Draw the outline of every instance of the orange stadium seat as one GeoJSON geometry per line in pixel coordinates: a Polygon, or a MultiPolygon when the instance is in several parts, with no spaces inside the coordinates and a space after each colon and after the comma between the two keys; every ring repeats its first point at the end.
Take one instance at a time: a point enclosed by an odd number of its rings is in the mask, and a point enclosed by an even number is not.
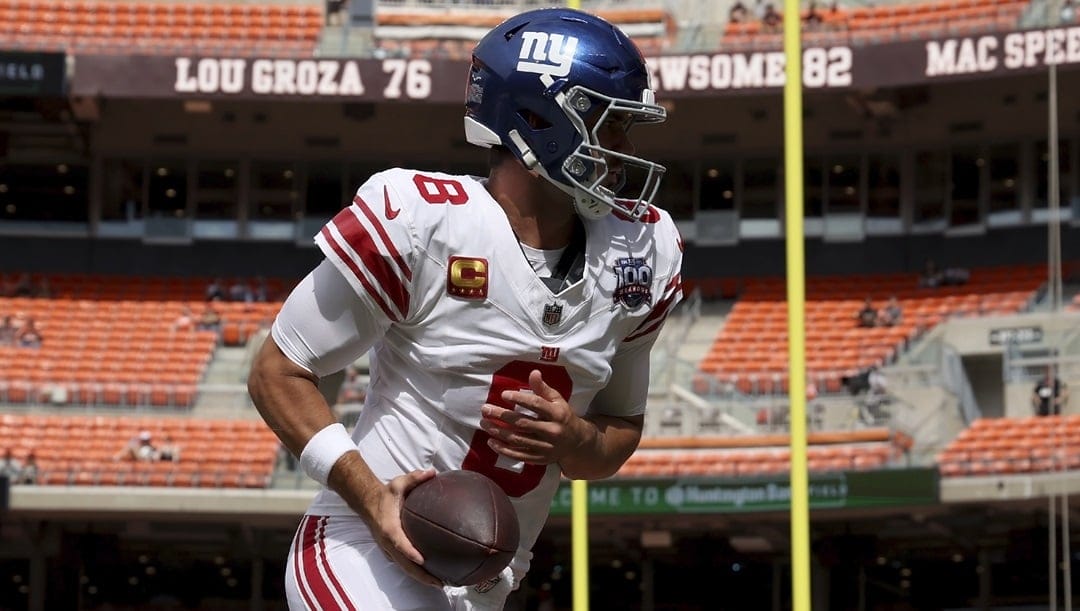
{"type": "Polygon", "coordinates": [[[1080,420],[1073,416],[1050,416],[1043,417],[981,419],[974,422],[951,442],[938,456],[937,461],[943,477],[957,477],[972,475],[1008,474],[1080,469],[1080,420]]]}
{"type": "MultiPolygon", "coordinates": [[[[946,318],[957,315],[972,316],[1001,311],[1015,312],[1026,307],[1043,281],[1042,269],[1021,266],[996,270],[974,270],[967,285],[920,289],[915,274],[891,274],[809,279],[806,310],[808,376],[821,392],[834,393],[842,391],[842,378],[872,366],[886,364],[898,356],[912,340],[946,318]],[[900,324],[893,327],[860,328],[855,323],[854,315],[865,296],[871,296],[879,308],[892,295],[900,301],[903,314],[900,324]]],[[[709,351],[700,361],[695,385],[699,388],[718,389],[730,382],[742,394],[786,393],[787,377],[784,295],[779,279],[757,279],[746,284],[709,351]]]]}
{"type": "MultiPolygon", "coordinates": [[[[191,48],[188,40],[214,40],[216,45],[247,55],[269,55],[309,56],[314,54],[322,24],[322,13],[318,7],[289,8],[284,6],[210,3],[124,2],[112,0],[93,0],[82,2],[60,2],[41,5],[10,3],[0,6],[0,18],[16,34],[4,41],[14,48],[39,49],[72,47],[85,50],[134,50],[152,53],[169,53],[191,48]],[[291,25],[302,29],[303,35],[295,35],[289,45],[270,44],[268,40],[287,36],[286,28],[291,25]],[[264,37],[260,29],[268,26],[272,32],[264,37]]],[[[106,296],[110,291],[100,290],[99,296],[106,296]]]]}
{"type": "MultiPolygon", "coordinates": [[[[83,281],[58,275],[50,278],[51,285],[71,287],[66,295],[49,299],[0,298],[0,310],[33,316],[46,337],[41,349],[28,351],[0,347],[0,360],[6,374],[0,382],[0,400],[10,403],[63,402],[84,405],[190,407],[196,397],[197,386],[219,340],[213,331],[172,330],[171,325],[185,305],[197,312],[202,307],[201,294],[210,278],[186,279],[177,283],[180,299],[168,300],[142,297],[161,285],[161,279],[96,276],[83,281]]],[[[243,345],[257,330],[269,326],[281,302],[220,304],[225,340],[231,345],[243,345]]],[[[273,281],[274,295],[284,295],[284,283],[273,281]]]]}
{"type": "MultiPolygon", "coordinates": [[[[790,470],[786,434],[746,436],[648,437],[642,440],[639,450],[629,459],[618,474],[624,477],[699,476],[720,477],[778,475],[790,470]]],[[[823,433],[812,433],[808,439],[811,471],[863,470],[883,468],[910,446],[907,438],[883,428],[823,433]]]]}
{"type": "Polygon", "coordinates": [[[237,426],[227,421],[147,418],[120,416],[44,416],[4,415],[0,420],[0,440],[17,439],[19,444],[12,449],[18,458],[23,459],[32,451],[38,458],[41,470],[38,483],[45,485],[111,486],[116,485],[262,487],[266,486],[275,463],[278,444],[274,436],[261,421],[244,422],[237,426]],[[152,431],[152,438],[160,439],[167,431],[180,447],[180,460],[176,462],[131,462],[114,458],[140,430],[152,431]],[[234,436],[223,435],[204,447],[196,443],[194,434],[198,430],[243,432],[258,437],[237,445],[234,436]]]}

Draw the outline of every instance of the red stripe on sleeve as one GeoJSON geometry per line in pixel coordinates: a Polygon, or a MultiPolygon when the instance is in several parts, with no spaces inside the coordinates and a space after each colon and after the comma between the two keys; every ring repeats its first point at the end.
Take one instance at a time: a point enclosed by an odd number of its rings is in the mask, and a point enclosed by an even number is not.
{"type": "Polygon", "coordinates": [[[358,195],[352,200],[360,208],[371,223],[382,240],[388,251],[407,280],[412,280],[411,270],[406,263],[385,231],[381,222],[364,200],[358,195]]]}
{"type": "Polygon", "coordinates": [[[657,329],[666,319],[681,293],[681,275],[676,275],[665,288],[667,296],[658,303],[644,320],[622,341],[631,341],[648,334],[657,329]]]}
{"type": "Polygon", "coordinates": [[[395,304],[403,316],[408,312],[409,304],[409,296],[406,288],[401,279],[385,257],[378,250],[373,242],[372,237],[351,211],[346,209],[336,215],[332,222],[341,234],[347,245],[353,249],[360,257],[364,265],[395,304]]]}
{"type": "Polygon", "coordinates": [[[667,296],[657,303],[650,313],[639,325],[634,331],[635,333],[640,329],[647,325],[658,317],[665,316],[672,302],[679,293],[679,290],[672,291],[673,287],[677,289],[681,287],[681,275],[676,275],[665,287],[664,292],[667,296]]]}
{"type": "Polygon", "coordinates": [[[651,333],[660,327],[666,319],[666,315],[652,325],[640,332],[631,335],[622,340],[625,342],[635,340],[651,333]]]}
{"type": "Polygon", "coordinates": [[[399,321],[400,317],[396,315],[378,292],[370,284],[360,269],[333,237],[328,228],[324,227],[321,231],[321,234],[328,244],[338,256],[353,273],[365,290],[369,295],[386,315],[390,320],[399,321]]]}

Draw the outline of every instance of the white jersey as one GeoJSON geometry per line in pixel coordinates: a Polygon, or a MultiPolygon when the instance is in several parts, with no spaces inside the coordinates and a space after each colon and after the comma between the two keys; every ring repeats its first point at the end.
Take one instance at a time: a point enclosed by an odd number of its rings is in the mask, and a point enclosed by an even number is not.
{"type": "MultiPolygon", "coordinates": [[[[386,331],[372,346],[370,387],[353,438],[376,476],[385,481],[417,469],[472,469],[493,478],[509,494],[519,514],[522,547],[513,565],[524,571],[561,477],[558,465],[525,465],[497,455],[487,444],[488,436],[478,427],[484,402],[505,405],[500,396],[505,389],[528,390],[528,372],[539,368],[548,384],[562,393],[577,414],[641,415],[645,410],[647,379],[628,392],[604,391],[620,354],[646,355],[669,312],[681,298],[681,241],[669,214],[654,208],[637,224],[612,215],[586,224],[585,268],[581,279],[555,295],[530,267],[504,212],[478,178],[395,169],[374,175],[358,191],[353,204],[336,215],[315,239],[319,247],[349,282],[358,297],[386,331]]],[[[314,515],[351,515],[355,513],[332,490],[323,489],[308,510],[314,515]]]]}

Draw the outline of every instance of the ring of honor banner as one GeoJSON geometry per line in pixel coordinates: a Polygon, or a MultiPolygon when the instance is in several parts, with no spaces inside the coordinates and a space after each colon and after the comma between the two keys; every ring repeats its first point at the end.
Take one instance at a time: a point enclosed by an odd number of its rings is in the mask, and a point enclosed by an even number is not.
{"type": "MultiPolygon", "coordinates": [[[[250,58],[137,56],[89,56],[76,56],[72,88],[74,95],[131,98],[235,98],[239,99],[298,98],[355,101],[398,101],[461,102],[468,67],[465,62],[442,59],[408,59],[250,58]]],[[[839,45],[803,48],[803,81],[807,90],[871,89],[1043,71],[1049,64],[1067,68],[1080,67],[1080,26],[859,46],[839,45]]],[[[781,50],[672,55],[647,58],[658,95],[670,98],[746,93],[779,93],[784,83],[784,56],[781,50]]]]}

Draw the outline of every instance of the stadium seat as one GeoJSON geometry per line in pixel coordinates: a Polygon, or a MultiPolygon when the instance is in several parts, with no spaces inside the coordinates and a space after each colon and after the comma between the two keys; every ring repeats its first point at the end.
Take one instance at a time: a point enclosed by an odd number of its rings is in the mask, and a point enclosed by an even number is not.
{"type": "MultiPolygon", "coordinates": [[[[236,50],[245,55],[273,56],[281,54],[292,56],[313,56],[322,25],[322,15],[318,7],[279,7],[272,5],[221,4],[217,3],[118,2],[113,0],[95,0],[75,3],[56,3],[44,8],[10,3],[0,7],[0,18],[17,35],[4,40],[10,47],[27,49],[66,48],[127,50],[150,53],[171,53],[189,49],[191,40],[216,40],[227,43],[237,42],[236,50]],[[295,43],[286,47],[270,44],[268,39],[280,38],[288,27],[298,27],[303,36],[296,36],[295,43]],[[263,36],[262,28],[270,28],[270,36],[263,36]],[[227,39],[230,34],[236,39],[227,39]]],[[[110,294],[105,288],[98,295],[110,294]]]]}
{"type": "MultiPolygon", "coordinates": [[[[808,378],[817,385],[819,392],[838,393],[843,391],[842,379],[871,367],[884,365],[897,357],[918,335],[952,315],[982,315],[984,302],[992,302],[994,310],[1018,311],[1028,304],[1043,281],[1042,269],[1021,266],[1008,268],[974,270],[966,285],[921,290],[915,274],[888,274],[809,278],[806,309],[808,378]],[[904,314],[899,325],[893,327],[858,328],[854,316],[863,298],[868,296],[880,307],[891,296],[897,296],[904,314]]],[[[787,392],[787,348],[783,287],[779,278],[760,278],[747,282],[709,351],[699,363],[694,387],[714,391],[729,382],[741,394],[774,394],[787,392]]]]}
{"type": "Polygon", "coordinates": [[[980,419],[975,421],[951,442],[936,458],[942,476],[955,477],[967,475],[1018,474],[1062,470],[1080,470],[1080,437],[1073,439],[1071,430],[1076,420],[1074,416],[980,419]]]}
{"type": "Polygon", "coordinates": [[[261,421],[249,421],[236,425],[229,421],[185,419],[162,419],[120,416],[47,416],[6,414],[0,417],[0,439],[19,440],[12,452],[21,460],[34,451],[40,466],[39,483],[43,485],[114,486],[137,486],[266,487],[275,463],[278,449],[276,438],[261,421]],[[132,437],[142,430],[150,431],[153,439],[159,439],[168,433],[180,447],[180,460],[176,462],[134,462],[114,459],[132,437]],[[199,433],[230,432],[219,437],[208,437],[204,446],[200,444],[199,433]]]}

